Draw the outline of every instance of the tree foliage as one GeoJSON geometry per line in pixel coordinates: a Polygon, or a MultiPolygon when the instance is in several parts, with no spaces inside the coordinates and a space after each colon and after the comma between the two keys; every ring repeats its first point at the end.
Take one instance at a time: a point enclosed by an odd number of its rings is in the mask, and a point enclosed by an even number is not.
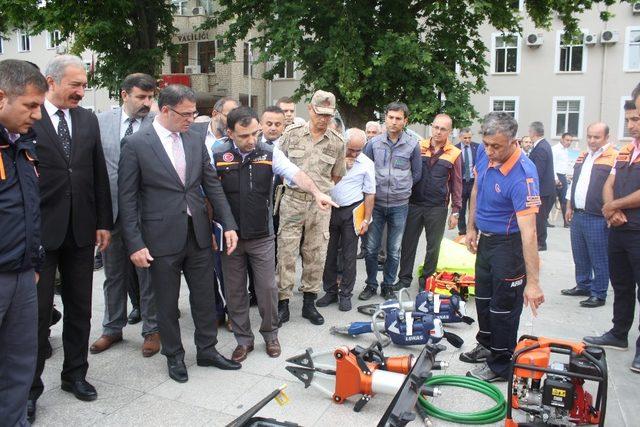
{"type": "Polygon", "coordinates": [[[159,74],[165,53],[173,51],[172,36],[174,32],[171,3],[164,0],[48,0],[43,7],[38,7],[36,0],[0,0],[0,34],[15,28],[25,29],[34,34],[39,33],[44,30],[59,30],[64,38],[72,40],[71,53],[78,54],[88,49],[96,53],[95,69],[91,76],[92,83],[109,89],[110,95],[116,95],[119,91],[119,85],[124,77],[131,72],[144,72],[155,76],[159,74]]]}
{"type": "MultiPolygon", "coordinates": [[[[204,24],[204,29],[227,23],[228,28],[221,37],[227,49],[226,60],[231,60],[235,42],[247,38],[252,28],[258,29],[251,41],[260,52],[259,61],[274,60],[276,66],[264,75],[268,79],[287,61],[294,61],[304,77],[294,96],[299,99],[317,89],[331,90],[336,96],[340,111],[350,125],[362,126],[391,101],[400,100],[408,104],[412,113],[411,121],[427,123],[437,112],[446,112],[454,118],[456,126],[467,125],[477,115],[470,101],[470,94],[486,90],[485,76],[488,66],[485,59],[487,50],[479,32],[481,25],[488,23],[505,32],[521,32],[521,18],[517,2],[480,0],[417,0],[409,1],[387,0],[219,0],[221,9],[204,24]]],[[[526,11],[538,27],[548,27],[556,13],[570,33],[578,30],[576,14],[593,7],[594,3],[614,4],[615,0],[594,1],[584,0],[526,0],[526,11]]],[[[607,12],[600,16],[607,20],[607,12]]]]}

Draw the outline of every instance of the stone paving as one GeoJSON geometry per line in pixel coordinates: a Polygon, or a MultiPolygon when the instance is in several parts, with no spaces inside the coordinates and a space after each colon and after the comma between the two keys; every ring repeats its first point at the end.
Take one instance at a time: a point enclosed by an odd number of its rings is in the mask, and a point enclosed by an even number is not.
{"type": "MultiPolygon", "coordinates": [[[[307,389],[284,369],[286,359],[311,347],[317,351],[331,350],[340,345],[369,344],[373,337],[355,339],[335,336],[329,333],[329,327],[367,319],[355,310],[348,313],[339,312],[335,305],[321,310],[326,319],[325,326],[314,326],[300,316],[302,295],[294,295],[291,306],[293,319],[280,330],[280,339],[284,352],[278,360],[269,358],[257,329],[259,324],[257,309],[252,309],[252,320],[257,337],[255,350],[251,353],[240,371],[221,371],[217,369],[198,367],[195,363],[194,328],[189,309],[187,286],[183,284],[180,302],[183,341],[186,351],[185,361],[189,371],[189,381],[183,385],[169,379],[166,370],[166,359],[159,354],[149,359],[143,358],[140,350],[142,342],[140,324],[125,327],[123,341],[102,354],[89,356],[88,380],[97,388],[99,396],[95,402],[82,402],[60,389],[60,373],[62,362],[61,323],[52,328],[51,341],[54,351],[44,371],[45,392],[38,402],[37,425],[48,426],[201,426],[225,426],[277,387],[286,384],[290,403],[282,407],[274,402],[268,404],[258,415],[294,422],[306,426],[374,426],[391,400],[391,396],[376,395],[360,413],[353,412],[354,398],[342,406],[336,404],[313,388],[307,389]]],[[[600,334],[610,327],[613,297],[611,293],[605,306],[597,309],[583,309],[578,306],[579,298],[560,296],[560,289],[573,286],[573,264],[570,251],[569,230],[557,227],[549,230],[549,251],[541,253],[542,266],[541,280],[547,300],[538,317],[534,319],[528,311],[522,317],[520,333],[577,339],[585,335],[600,334]]],[[[629,339],[631,346],[628,351],[608,350],[609,380],[609,399],[607,407],[607,426],[638,426],[640,383],[640,376],[628,370],[634,355],[632,348],[638,334],[637,317],[629,339]]],[[[458,389],[446,388],[436,404],[444,408],[463,411],[481,410],[492,402],[458,389]]],[[[470,366],[458,361],[458,354],[473,347],[476,326],[456,325],[448,329],[464,337],[465,343],[460,351],[450,346],[438,357],[451,363],[446,373],[464,375],[470,366]]],[[[102,292],[103,270],[94,274],[94,296],[91,342],[99,337],[104,306],[102,292]]],[[[236,343],[231,333],[221,329],[217,348],[229,357],[236,343]]],[[[386,355],[418,353],[420,348],[406,349],[392,345],[386,348],[386,355]]],[[[365,276],[364,261],[358,262],[357,293],[361,289],[365,276]]],[[[423,258],[425,248],[422,240],[417,259],[423,258]]],[[[434,419],[434,425],[454,425],[434,419]]],[[[475,307],[470,302],[470,316],[475,316],[475,307]]],[[[360,304],[354,296],[354,307],[360,304]]],[[[55,304],[62,305],[57,296],[55,304]]],[[[506,392],[506,384],[499,385],[506,392]]],[[[416,421],[410,425],[423,425],[416,421]]]]}

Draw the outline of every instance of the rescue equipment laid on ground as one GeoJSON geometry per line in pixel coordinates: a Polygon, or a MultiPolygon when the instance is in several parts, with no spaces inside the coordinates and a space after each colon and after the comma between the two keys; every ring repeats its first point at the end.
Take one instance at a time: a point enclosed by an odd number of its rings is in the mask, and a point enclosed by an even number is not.
{"type": "Polygon", "coordinates": [[[445,295],[451,295],[454,293],[458,293],[465,301],[470,296],[475,296],[475,277],[472,275],[448,271],[441,271],[426,279],[424,287],[425,291],[437,293],[445,295]]]}
{"type": "MultiPolygon", "coordinates": [[[[414,384],[417,380],[424,394],[431,396],[439,394],[438,388],[422,385],[431,374],[431,370],[447,368],[446,362],[439,362],[434,359],[440,349],[427,345],[417,358],[411,355],[388,357],[384,355],[381,343],[377,342],[366,348],[358,346],[351,349],[343,345],[332,351],[316,353],[310,348],[304,353],[286,360],[295,365],[285,367],[289,372],[305,384],[305,388],[312,386],[333,399],[335,403],[343,404],[349,397],[360,395],[360,399],[355,404],[354,411],[359,412],[375,394],[395,395],[402,387],[409,377],[414,384]]],[[[415,399],[411,405],[415,405],[415,399]]]]}
{"type": "Polygon", "coordinates": [[[392,309],[387,312],[380,309],[373,314],[371,322],[354,322],[342,327],[331,327],[331,333],[344,335],[355,336],[370,333],[374,333],[379,341],[385,346],[392,342],[397,345],[403,346],[408,345],[417,345],[436,344],[444,338],[452,345],[457,348],[462,347],[463,341],[458,335],[444,331],[442,321],[432,314],[396,309],[392,309]]]}
{"type": "Polygon", "coordinates": [[[510,400],[505,426],[509,427],[533,425],[571,426],[593,424],[604,426],[606,407],[608,378],[605,351],[600,347],[587,345],[581,342],[525,335],[520,338],[513,355],[507,395],[510,400]],[[512,409],[517,409],[526,413],[527,423],[518,423],[512,419],[512,409]],[[592,396],[585,388],[585,381],[598,383],[595,404],[592,396]],[[553,354],[568,356],[568,363],[551,360],[553,354]]]}
{"type": "Polygon", "coordinates": [[[404,288],[398,292],[398,299],[393,299],[387,300],[381,304],[369,304],[360,306],[356,309],[361,313],[369,315],[373,315],[376,311],[381,310],[387,313],[393,310],[399,310],[409,311],[426,314],[432,314],[437,318],[441,320],[443,324],[464,322],[462,323],[471,324],[475,321],[470,317],[466,315],[466,304],[459,294],[453,292],[449,297],[435,293],[423,291],[418,293],[414,299],[410,298],[408,289],[404,288]]]}

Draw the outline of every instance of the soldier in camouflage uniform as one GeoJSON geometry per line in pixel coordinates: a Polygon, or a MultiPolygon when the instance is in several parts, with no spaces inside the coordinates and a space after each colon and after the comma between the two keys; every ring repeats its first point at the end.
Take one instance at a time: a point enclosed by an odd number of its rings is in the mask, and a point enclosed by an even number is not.
{"type": "MultiPolygon", "coordinates": [[[[315,306],[315,299],[320,290],[329,236],[330,211],[322,211],[315,205],[313,197],[301,191],[291,182],[285,180],[285,191],[280,203],[280,227],[278,233],[278,261],[277,266],[279,293],[278,313],[280,324],[289,321],[289,304],[296,278],[295,265],[300,253],[303,267],[301,284],[299,290],[303,292],[303,303],[302,316],[314,324],[319,325],[324,323],[324,319],[315,306]]],[[[307,106],[310,118],[307,124],[289,126],[280,140],[279,147],[290,160],[309,176],[323,193],[328,194],[335,183],[346,173],[345,160],[345,143],[341,136],[327,127],[335,113],[335,96],[331,93],[319,90],[312,96],[311,104],[307,106]]]]}

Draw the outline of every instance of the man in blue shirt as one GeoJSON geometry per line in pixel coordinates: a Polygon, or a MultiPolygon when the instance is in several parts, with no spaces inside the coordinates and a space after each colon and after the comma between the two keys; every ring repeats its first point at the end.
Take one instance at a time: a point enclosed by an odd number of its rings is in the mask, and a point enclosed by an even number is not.
{"type": "Polygon", "coordinates": [[[367,273],[366,286],[358,296],[359,300],[368,300],[377,293],[378,253],[381,247],[383,231],[386,223],[388,229],[387,246],[387,258],[384,264],[380,295],[386,300],[395,298],[393,288],[400,260],[400,249],[408,212],[409,202],[413,185],[420,181],[422,174],[422,161],[418,141],[405,131],[408,121],[409,110],[406,104],[393,102],[386,107],[385,120],[386,131],[371,139],[364,149],[363,153],[374,162],[376,173],[376,194],[372,222],[369,226],[365,259],[367,273]]]}
{"type": "Polygon", "coordinates": [[[475,277],[476,281],[476,302],[479,330],[476,338],[479,344],[472,350],[460,355],[460,361],[484,364],[466,373],[469,376],[490,382],[507,379],[512,355],[516,344],[518,327],[523,305],[530,305],[535,316],[536,310],[544,301],[544,296],[539,284],[539,259],[537,250],[536,217],[540,204],[536,167],[521,150],[516,140],[517,122],[508,113],[494,112],[485,116],[482,126],[483,144],[478,150],[475,169],[476,177],[471,196],[469,222],[465,241],[470,252],[477,253],[475,277]]]}

